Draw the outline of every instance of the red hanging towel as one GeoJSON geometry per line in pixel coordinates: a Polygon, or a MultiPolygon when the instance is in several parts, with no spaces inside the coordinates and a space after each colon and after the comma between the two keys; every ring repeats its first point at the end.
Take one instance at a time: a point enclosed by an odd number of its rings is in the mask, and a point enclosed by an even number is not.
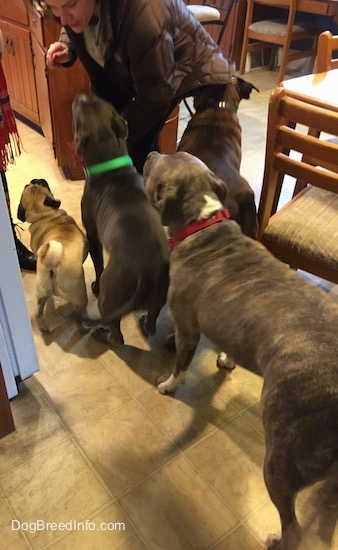
{"type": "Polygon", "coordinates": [[[0,170],[6,171],[8,163],[13,163],[16,156],[19,156],[21,152],[21,141],[17,129],[15,117],[10,104],[10,100],[7,88],[6,79],[3,70],[1,60],[0,63],[0,170]]]}

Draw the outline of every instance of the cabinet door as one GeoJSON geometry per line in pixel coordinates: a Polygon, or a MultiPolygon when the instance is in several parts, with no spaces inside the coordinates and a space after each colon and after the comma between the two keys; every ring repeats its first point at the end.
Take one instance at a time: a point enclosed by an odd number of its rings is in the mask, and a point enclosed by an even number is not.
{"type": "Polygon", "coordinates": [[[3,56],[3,64],[10,96],[12,108],[20,114],[36,124],[39,124],[39,118],[36,87],[30,40],[30,34],[29,30],[9,22],[5,22],[0,20],[0,24],[2,29],[4,45],[3,56]]]}
{"type": "Polygon", "coordinates": [[[28,21],[27,12],[24,0],[0,0],[0,14],[1,18],[9,19],[23,25],[27,25],[28,21]]]}

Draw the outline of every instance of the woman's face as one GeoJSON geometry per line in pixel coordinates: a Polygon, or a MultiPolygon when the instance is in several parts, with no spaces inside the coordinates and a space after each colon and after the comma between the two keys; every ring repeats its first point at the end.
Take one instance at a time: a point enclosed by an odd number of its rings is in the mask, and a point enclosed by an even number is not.
{"type": "Polygon", "coordinates": [[[54,16],[60,19],[62,26],[68,25],[75,33],[82,33],[87,26],[92,17],[96,12],[98,7],[95,0],[48,0],[47,3],[51,10],[54,16]]]}

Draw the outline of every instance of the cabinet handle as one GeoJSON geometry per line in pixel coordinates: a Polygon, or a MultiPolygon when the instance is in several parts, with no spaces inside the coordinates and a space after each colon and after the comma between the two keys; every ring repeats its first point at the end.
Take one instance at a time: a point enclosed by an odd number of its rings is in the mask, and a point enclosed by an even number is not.
{"type": "Polygon", "coordinates": [[[37,21],[35,19],[31,19],[32,27],[33,25],[36,29],[37,25],[37,21]]]}

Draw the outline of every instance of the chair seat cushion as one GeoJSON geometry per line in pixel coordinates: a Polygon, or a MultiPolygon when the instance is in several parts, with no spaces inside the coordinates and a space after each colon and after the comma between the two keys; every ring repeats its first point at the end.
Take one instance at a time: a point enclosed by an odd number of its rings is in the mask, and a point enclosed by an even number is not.
{"type": "Polygon", "coordinates": [[[338,270],[338,195],[334,193],[314,187],[312,187],[271,221],[266,228],[263,235],[263,242],[274,242],[282,247],[286,247],[306,257],[338,270]]]}
{"type": "Polygon", "coordinates": [[[220,19],[220,12],[215,8],[206,6],[196,5],[188,5],[187,7],[196,18],[197,20],[201,22],[212,21],[216,21],[220,19]]]}
{"type": "MultiPolygon", "coordinates": [[[[252,23],[248,29],[261,34],[274,36],[279,37],[285,37],[286,33],[287,26],[284,22],[277,20],[263,20],[252,23]]],[[[296,25],[296,23],[293,27],[293,32],[301,32],[305,30],[307,26],[306,24],[296,25]]]]}

